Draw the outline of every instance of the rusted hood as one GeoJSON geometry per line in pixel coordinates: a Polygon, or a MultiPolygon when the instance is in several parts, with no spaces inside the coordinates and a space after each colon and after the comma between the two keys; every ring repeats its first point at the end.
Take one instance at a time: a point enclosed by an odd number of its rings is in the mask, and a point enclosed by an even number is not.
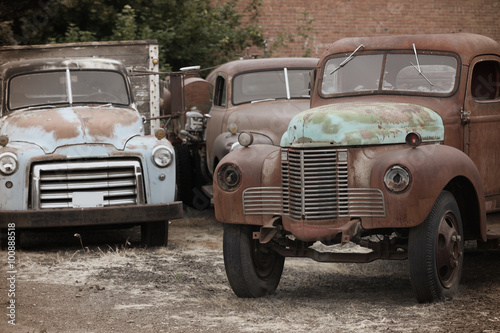
{"type": "Polygon", "coordinates": [[[39,146],[47,153],[54,152],[57,147],[87,143],[110,144],[117,149],[123,149],[126,143],[131,137],[142,134],[142,124],[139,114],[134,109],[108,107],[73,107],[25,111],[17,111],[3,118],[0,122],[0,134],[8,135],[10,141],[30,142],[39,146]]]}
{"type": "Polygon", "coordinates": [[[243,131],[256,132],[267,136],[273,141],[275,145],[279,144],[282,135],[287,129],[287,125],[292,118],[301,112],[309,108],[310,102],[308,98],[301,100],[281,100],[256,102],[251,104],[240,105],[228,116],[226,126],[234,122],[238,127],[239,131],[243,131]]]}
{"type": "Polygon", "coordinates": [[[435,112],[429,108],[417,105],[404,103],[370,103],[354,102],[325,105],[302,112],[292,119],[281,140],[281,146],[285,147],[330,146],[367,145],[392,144],[404,143],[406,135],[410,132],[418,132],[421,136],[423,142],[444,141],[444,127],[441,117],[435,112]]]}

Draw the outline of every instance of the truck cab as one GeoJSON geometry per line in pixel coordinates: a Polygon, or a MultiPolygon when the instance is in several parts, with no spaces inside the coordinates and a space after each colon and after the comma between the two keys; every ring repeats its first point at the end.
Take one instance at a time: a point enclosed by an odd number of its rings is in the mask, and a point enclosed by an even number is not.
{"type": "Polygon", "coordinates": [[[443,34],[342,39],[332,44],[324,53],[317,66],[310,108],[292,118],[278,148],[247,144],[245,148],[232,153],[220,162],[215,174],[214,196],[217,219],[225,223],[224,246],[228,279],[236,294],[242,297],[258,297],[274,292],[278,285],[285,257],[307,257],[318,261],[339,262],[368,262],[378,259],[408,259],[413,290],[419,303],[452,299],[456,295],[463,265],[464,241],[469,240],[498,247],[500,228],[498,217],[500,189],[498,142],[498,127],[500,119],[500,45],[487,37],[473,34],[443,34]],[[361,248],[355,253],[342,251],[350,242],[361,248]]]}
{"type": "Polygon", "coordinates": [[[314,58],[265,58],[237,60],[223,64],[211,72],[206,80],[214,86],[213,102],[207,126],[207,161],[208,169],[211,175],[219,161],[231,151],[240,148],[237,138],[238,134],[243,131],[252,133],[256,143],[278,145],[281,137],[292,117],[310,107],[310,71],[316,66],[318,59],[314,58]]]}

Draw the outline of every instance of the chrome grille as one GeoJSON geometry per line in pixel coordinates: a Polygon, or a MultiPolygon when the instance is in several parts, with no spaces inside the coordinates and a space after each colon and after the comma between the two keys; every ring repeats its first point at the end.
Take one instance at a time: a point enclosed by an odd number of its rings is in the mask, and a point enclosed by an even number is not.
{"type": "Polygon", "coordinates": [[[279,187],[256,187],[252,188],[244,189],[243,196],[243,201],[244,215],[253,215],[266,214],[281,215],[283,211],[282,189],[279,187]]]}
{"type": "Polygon", "coordinates": [[[348,216],[385,216],[385,207],[383,193],[377,189],[348,189],[348,173],[347,150],[325,149],[282,149],[283,213],[295,219],[320,220],[348,216]],[[340,155],[346,156],[339,161],[340,155]]]}
{"type": "Polygon", "coordinates": [[[99,198],[97,206],[109,206],[145,203],[143,184],[142,171],[139,161],[111,161],[91,161],[38,164],[33,167],[31,189],[31,203],[33,209],[62,208],[71,208],[80,207],[76,202],[76,198],[81,195],[90,197],[95,196],[99,198]]]}

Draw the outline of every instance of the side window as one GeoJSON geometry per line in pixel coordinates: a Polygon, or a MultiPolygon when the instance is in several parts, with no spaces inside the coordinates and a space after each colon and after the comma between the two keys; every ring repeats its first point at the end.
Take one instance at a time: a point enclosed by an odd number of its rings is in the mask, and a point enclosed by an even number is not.
{"type": "Polygon", "coordinates": [[[479,62],[474,66],[471,83],[471,93],[474,100],[482,101],[489,100],[500,100],[500,64],[496,61],[489,60],[485,61],[479,62]]]}
{"type": "Polygon", "coordinates": [[[214,97],[214,105],[217,106],[226,106],[226,81],[224,77],[220,76],[218,76],[216,80],[215,86],[214,97]]]}

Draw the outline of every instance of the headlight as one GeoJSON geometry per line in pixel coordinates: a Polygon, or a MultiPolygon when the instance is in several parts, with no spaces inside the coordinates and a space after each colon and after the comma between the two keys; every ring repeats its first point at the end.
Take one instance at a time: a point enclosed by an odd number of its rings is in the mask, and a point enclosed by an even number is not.
{"type": "Polygon", "coordinates": [[[18,166],[17,157],[14,153],[7,152],[0,155],[0,172],[5,175],[10,175],[14,173],[17,169],[18,166]]]}
{"type": "Polygon", "coordinates": [[[171,149],[169,147],[165,146],[158,146],[153,149],[152,155],[152,159],[156,166],[163,168],[169,166],[171,163],[173,159],[173,153],[171,149]]]}
{"type": "Polygon", "coordinates": [[[219,170],[217,174],[217,178],[219,186],[224,190],[230,192],[234,191],[238,188],[241,183],[241,172],[238,167],[233,164],[228,163],[222,166],[219,170]]]}
{"type": "Polygon", "coordinates": [[[411,183],[411,174],[408,169],[403,166],[399,165],[394,165],[387,170],[384,178],[384,182],[387,188],[391,191],[397,193],[401,193],[405,191],[410,187],[411,183]]]}
{"type": "Polygon", "coordinates": [[[253,135],[251,133],[247,132],[243,132],[239,134],[238,139],[239,144],[244,147],[248,147],[249,146],[253,143],[254,139],[253,135]]]}

